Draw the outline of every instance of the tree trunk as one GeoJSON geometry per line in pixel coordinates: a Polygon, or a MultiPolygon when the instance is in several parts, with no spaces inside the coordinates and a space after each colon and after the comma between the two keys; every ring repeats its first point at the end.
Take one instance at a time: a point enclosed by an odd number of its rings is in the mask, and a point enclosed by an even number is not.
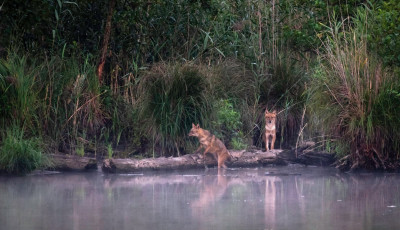
{"type": "Polygon", "coordinates": [[[97,169],[97,162],[95,158],[83,157],[81,157],[73,155],[68,155],[51,154],[49,157],[52,164],[48,169],[49,170],[66,171],[84,171],[92,169],[97,169]]]}
{"type": "MultiPolygon", "coordinates": [[[[208,155],[204,158],[202,154],[189,154],[179,157],[174,157],[164,158],[166,157],[143,159],[140,160],[136,159],[105,159],[102,166],[103,171],[112,173],[119,172],[131,172],[149,170],[181,169],[204,168],[205,165],[213,167],[217,166],[217,161],[210,155],[208,155]]],[[[243,151],[230,151],[232,158],[231,162],[226,162],[227,166],[231,168],[244,167],[255,167],[269,165],[283,165],[287,164],[276,155],[282,150],[275,150],[266,152],[258,151],[249,152],[243,151]]]]}
{"type": "Polygon", "coordinates": [[[108,46],[111,34],[111,25],[114,8],[115,8],[116,0],[110,0],[109,3],[109,11],[107,16],[105,28],[104,33],[102,46],[101,55],[98,67],[97,68],[97,72],[99,83],[101,84],[103,80],[102,78],[104,66],[106,59],[108,48],[108,46]]]}

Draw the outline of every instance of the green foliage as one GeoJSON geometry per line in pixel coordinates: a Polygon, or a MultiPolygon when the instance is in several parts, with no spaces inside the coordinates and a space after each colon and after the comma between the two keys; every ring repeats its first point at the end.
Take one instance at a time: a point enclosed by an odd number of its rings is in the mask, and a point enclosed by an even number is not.
{"type": "Polygon", "coordinates": [[[221,100],[216,104],[215,108],[217,112],[217,118],[216,122],[217,126],[223,127],[224,129],[233,130],[237,130],[239,129],[241,125],[240,118],[240,114],[236,111],[234,110],[233,105],[232,103],[227,100],[221,100]]]}
{"type": "Polygon", "coordinates": [[[233,137],[231,143],[232,148],[236,150],[240,150],[247,149],[248,145],[246,144],[245,139],[242,132],[240,132],[236,135],[238,136],[233,137]]]}
{"type": "Polygon", "coordinates": [[[24,138],[24,131],[20,128],[16,126],[12,126],[4,132],[3,141],[0,150],[0,171],[5,171],[9,173],[21,174],[25,174],[42,167],[49,166],[50,164],[46,156],[42,154],[42,144],[40,138],[24,138]]]}
{"type": "Polygon", "coordinates": [[[238,149],[242,149],[247,147],[244,136],[241,130],[243,126],[241,120],[241,116],[239,112],[235,110],[232,103],[228,100],[218,100],[214,106],[214,110],[216,114],[216,118],[214,126],[215,134],[224,142],[225,142],[228,148],[233,147],[231,148],[238,149]]]}
{"type": "Polygon", "coordinates": [[[104,127],[108,115],[104,108],[101,95],[106,91],[101,91],[95,71],[95,62],[90,55],[84,55],[78,54],[72,57],[62,57],[55,55],[50,60],[45,60],[39,65],[41,69],[37,84],[42,86],[39,90],[39,97],[41,98],[40,107],[36,114],[42,118],[40,123],[37,128],[44,129],[45,134],[53,138],[58,144],[58,149],[62,151],[72,151],[78,146],[81,141],[77,139],[85,138],[94,139],[98,137],[101,128],[104,127]]]}
{"type": "Polygon", "coordinates": [[[38,72],[36,64],[32,61],[28,62],[28,56],[20,56],[14,52],[7,60],[0,59],[0,89],[2,101],[0,103],[2,107],[0,110],[0,114],[4,124],[12,122],[20,125],[25,124],[25,126],[31,130],[38,121],[38,119],[35,114],[38,105],[37,96],[37,84],[36,86],[38,72]]]}
{"type": "Polygon", "coordinates": [[[78,146],[75,151],[76,151],[76,154],[81,157],[84,157],[85,153],[84,147],[83,144],[82,144],[78,145],[78,146]]]}
{"type": "Polygon", "coordinates": [[[297,138],[298,133],[300,129],[301,119],[304,106],[307,96],[305,92],[305,88],[309,81],[308,76],[303,69],[299,66],[300,64],[287,56],[282,55],[270,69],[270,73],[264,82],[260,86],[260,93],[259,104],[261,105],[259,109],[259,126],[263,126],[264,119],[263,115],[266,108],[270,111],[275,110],[279,113],[277,118],[280,132],[280,141],[282,146],[288,146],[294,143],[297,138]]]}
{"type": "MultiPolygon", "coordinates": [[[[334,142],[335,150],[334,148],[333,153],[335,153],[337,157],[338,158],[340,159],[344,157],[349,155],[351,152],[349,144],[346,142],[340,142],[343,140],[338,141],[334,142]]],[[[329,139],[326,141],[330,141],[329,139]]],[[[328,152],[330,152],[329,150],[328,152]]]]}
{"type": "Polygon", "coordinates": [[[111,159],[113,155],[113,151],[112,146],[113,145],[109,144],[107,146],[107,155],[109,159],[111,159]]]}
{"type": "Polygon", "coordinates": [[[177,150],[179,155],[180,146],[184,146],[187,135],[191,127],[192,123],[197,123],[204,124],[207,119],[210,110],[210,106],[206,96],[207,84],[206,78],[199,67],[194,65],[181,65],[171,66],[166,64],[162,64],[153,67],[143,78],[140,86],[140,93],[143,97],[139,105],[142,111],[140,115],[141,119],[144,120],[150,135],[154,138],[156,144],[161,145],[164,151],[170,154],[177,150]]]}
{"type": "Polygon", "coordinates": [[[372,129],[375,129],[375,127],[379,127],[382,136],[385,141],[382,147],[385,152],[390,152],[394,155],[397,160],[400,156],[400,132],[399,134],[400,126],[400,117],[397,115],[400,114],[400,79],[394,79],[391,81],[386,81],[382,87],[382,91],[377,95],[377,99],[373,106],[371,115],[373,119],[372,129]]]}
{"type": "Polygon", "coordinates": [[[383,62],[391,67],[399,66],[398,28],[399,4],[393,0],[367,2],[363,0],[327,1],[282,0],[278,1],[188,1],[180,0],[162,1],[116,1],[111,24],[111,36],[107,54],[102,85],[98,81],[96,69],[110,1],[100,0],[63,1],[25,1],[18,0],[1,2],[0,40],[0,128],[5,131],[13,124],[25,127],[26,137],[42,135],[56,143],[51,147],[66,152],[77,150],[79,155],[91,154],[90,145],[100,143],[104,155],[112,155],[112,147],[135,147],[134,154],[150,152],[170,155],[184,151],[191,144],[186,134],[194,122],[215,133],[231,148],[244,148],[252,135],[254,143],[260,146],[265,108],[278,110],[278,139],[282,147],[290,147],[297,139],[299,130],[308,125],[303,132],[312,137],[321,136],[329,150],[347,154],[361,149],[383,159],[398,157],[390,154],[398,153],[398,87],[398,79],[385,69],[373,51],[377,51],[383,62]],[[380,137],[385,143],[377,144],[380,137]],[[365,4],[372,10],[365,10],[365,4]]]}
{"type": "MultiPolygon", "coordinates": [[[[1,32],[0,43],[4,49],[12,45],[18,44],[29,52],[36,53],[42,52],[44,48],[49,51],[56,51],[65,45],[72,46],[74,45],[82,47],[85,51],[89,50],[93,52],[97,49],[96,45],[100,42],[96,31],[101,31],[101,20],[106,7],[104,7],[106,1],[99,1],[83,0],[79,1],[55,0],[47,1],[35,0],[29,1],[18,0],[3,2],[1,6],[2,19],[0,22],[0,34],[1,32]]],[[[0,49],[0,55],[3,50],[0,49]]]]}
{"type": "Polygon", "coordinates": [[[293,51],[298,53],[303,56],[304,52],[308,52],[319,49],[321,43],[321,39],[324,35],[324,31],[325,29],[323,25],[329,25],[329,22],[333,20],[341,20],[350,17],[354,17],[357,13],[358,9],[368,2],[364,0],[330,1],[315,0],[311,1],[297,0],[288,0],[284,1],[280,1],[280,11],[283,16],[285,23],[282,29],[283,33],[281,37],[285,41],[287,42],[293,51]]]}
{"type": "Polygon", "coordinates": [[[392,138],[397,136],[396,132],[391,127],[398,127],[400,123],[396,117],[399,111],[392,106],[398,105],[398,99],[394,97],[388,97],[393,86],[397,86],[399,81],[389,72],[385,70],[377,57],[371,53],[367,52],[366,26],[367,11],[359,11],[353,22],[354,27],[348,26],[347,30],[340,32],[339,28],[344,25],[336,24],[331,28],[324,43],[325,53],[321,62],[321,69],[317,69],[316,74],[312,80],[313,84],[311,89],[313,92],[311,108],[322,125],[322,132],[328,135],[328,139],[338,141],[340,146],[347,142],[348,147],[339,147],[343,149],[348,149],[352,157],[354,166],[370,168],[390,168],[397,167],[392,164],[398,150],[398,141],[392,138]],[[397,143],[388,145],[386,143],[397,143]]]}
{"type": "Polygon", "coordinates": [[[373,48],[377,51],[385,64],[400,67],[400,2],[396,0],[388,0],[383,2],[373,11],[374,15],[372,27],[371,40],[371,44],[373,48]]]}
{"type": "Polygon", "coordinates": [[[222,62],[212,68],[211,67],[212,76],[208,77],[211,85],[211,92],[214,98],[219,98],[233,100],[241,100],[245,101],[250,104],[255,103],[256,92],[257,84],[254,74],[243,64],[236,59],[227,59],[222,62]]]}

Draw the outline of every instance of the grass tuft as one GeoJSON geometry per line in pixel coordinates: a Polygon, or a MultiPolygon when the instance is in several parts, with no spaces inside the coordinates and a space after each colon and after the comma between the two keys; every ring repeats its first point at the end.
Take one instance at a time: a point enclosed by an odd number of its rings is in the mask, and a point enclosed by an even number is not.
{"type": "Polygon", "coordinates": [[[6,131],[4,136],[2,145],[0,149],[0,170],[5,171],[8,173],[21,174],[25,174],[37,169],[47,166],[49,166],[49,162],[46,156],[42,152],[41,146],[42,144],[39,138],[32,138],[24,139],[24,132],[18,127],[15,126],[10,128],[6,131]]]}
{"type": "Polygon", "coordinates": [[[187,134],[191,127],[191,123],[197,123],[204,124],[207,119],[210,109],[210,105],[206,95],[208,84],[204,75],[199,66],[186,64],[173,66],[166,63],[162,63],[155,66],[145,74],[139,87],[139,95],[143,95],[139,105],[141,112],[140,116],[146,126],[146,130],[150,131],[150,135],[154,141],[153,145],[157,145],[161,147],[163,151],[160,155],[167,154],[172,154],[175,152],[179,155],[181,150],[185,145],[187,134]]]}
{"type": "Polygon", "coordinates": [[[328,31],[327,39],[323,42],[324,48],[324,53],[319,55],[323,58],[321,62],[321,68],[316,71],[312,80],[313,84],[312,108],[317,116],[321,126],[321,131],[330,140],[338,143],[340,149],[350,151],[342,155],[350,155],[353,168],[364,167],[362,168],[388,169],[397,167],[394,160],[398,159],[399,145],[397,130],[400,126],[400,121],[397,117],[400,111],[397,93],[399,82],[392,73],[384,69],[380,60],[372,53],[368,52],[366,16],[366,11],[359,11],[358,17],[353,19],[353,26],[345,26],[344,23],[334,24],[328,31]],[[348,142],[348,146],[340,146],[348,142]]]}

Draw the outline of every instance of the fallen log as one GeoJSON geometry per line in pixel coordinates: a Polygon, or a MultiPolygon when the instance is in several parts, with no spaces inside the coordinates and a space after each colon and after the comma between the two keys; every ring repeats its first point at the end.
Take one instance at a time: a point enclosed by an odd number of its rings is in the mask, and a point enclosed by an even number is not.
{"type": "Polygon", "coordinates": [[[78,156],[74,155],[68,155],[50,154],[49,157],[51,162],[51,166],[46,170],[67,171],[83,171],[93,169],[97,169],[97,162],[95,158],[83,157],[78,156]]]}
{"type": "MultiPolygon", "coordinates": [[[[124,172],[124,173],[131,172],[149,170],[183,169],[201,168],[208,167],[217,167],[217,161],[208,155],[205,157],[201,154],[189,154],[179,157],[166,157],[142,159],[103,159],[102,170],[109,173],[124,172]]],[[[283,150],[274,150],[266,152],[263,152],[259,150],[253,151],[247,151],[244,150],[240,151],[229,151],[232,157],[232,161],[226,163],[228,167],[234,168],[235,167],[254,167],[270,165],[284,165],[287,163],[276,155],[283,150]]]]}
{"type": "Polygon", "coordinates": [[[282,151],[279,155],[279,159],[280,158],[286,162],[296,164],[312,165],[317,166],[331,166],[335,161],[335,154],[323,152],[315,151],[299,151],[297,152],[298,156],[296,158],[296,151],[297,150],[294,149],[290,150],[286,150],[282,151]]]}
{"type": "MultiPolygon", "coordinates": [[[[274,150],[266,152],[254,150],[247,150],[237,151],[231,150],[232,161],[227,163],[228,167],[232,168],[247,167],[256,167],[274,165],[286,165],[289,163],[295,163],[308,165],[327,166],[331,165],[334,161],[334,155],[317,152],[307,152],[299,151],[298,157],[296,158],[295,150],[274,150]]],[[[203,154],[188,154],[180,157],[166,157],[142,159],[105,159],[102,163],[102,170],[109,173],[122,172],[132,172],[148,170],[186,169],[198,168],[211,167],[217,167],[217,162],[212,156],[208,155],[204,158],[203,154]]],[[[97,162],[95,158],[85,157],[81,157],[74,155],[67,155],[53,154],[49,155],[52,165],[46,170],[69,171],[84,171],[92,169],[97,169],[97,162]]]]}

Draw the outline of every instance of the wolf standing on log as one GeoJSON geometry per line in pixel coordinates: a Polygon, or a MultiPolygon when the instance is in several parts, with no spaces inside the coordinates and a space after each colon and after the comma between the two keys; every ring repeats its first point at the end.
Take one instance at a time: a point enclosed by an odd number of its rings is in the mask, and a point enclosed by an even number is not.
{"type": "Polygon", "coordinates": [[[228,151],[223,142],[213,135],[207,130],[200,128],[199,124],[195,125],[192,122],[192,128],[189,133],[189,136],[194,136],[198,138],[200,143],[200,145],[196,152],[200,150],[201,148],[205,148],[203,155],[206,156],[206,153],[210,153],[217,160],[218,164],[218,168],[227,168],[226,164],[225,166],[225,161],[230,161],[231,157],[228,151]]]}

